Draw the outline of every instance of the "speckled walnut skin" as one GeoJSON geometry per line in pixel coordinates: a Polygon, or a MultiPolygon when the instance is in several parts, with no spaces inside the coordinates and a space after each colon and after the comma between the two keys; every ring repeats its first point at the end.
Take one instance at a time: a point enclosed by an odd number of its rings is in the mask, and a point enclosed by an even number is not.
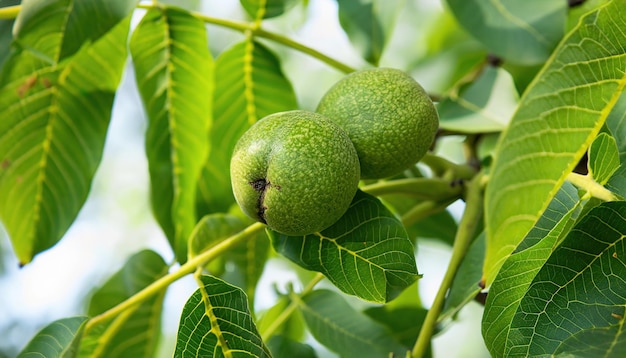
{"type": "Polygon", "coordinates": [[[360,176],[360,168],[355,148],[349,138],[343,131],[322,115],[306,111],[288,111],[267,116],[256,123],[241,137],[236,146],[231,161],[231,179],[234,195],[242,210],[250,217],[265,223],[273,230],[289,235],[305,235],[321,231],[336,222],[347,210],[356,192],[360,176]]]}

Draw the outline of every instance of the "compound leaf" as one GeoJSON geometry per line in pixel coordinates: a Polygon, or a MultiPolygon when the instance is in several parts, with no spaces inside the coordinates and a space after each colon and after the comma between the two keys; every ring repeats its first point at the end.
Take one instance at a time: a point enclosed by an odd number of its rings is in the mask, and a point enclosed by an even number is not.
{"type": "Polygon", "coordinates": [[[196,199],[197,183],[209,151],[208,135],[211,118],[213,87],[213,61],[209,51],[204,23],[183,10],[165,7],[149,9],[132,35],[130,46],[136,73],[138,86],[149,120],[146,138],[146,149],[150,171],[152,207],[156,218],[166,235],[180,262],[186,261],[188,239],[196,223],[196,199]]]}
{"type": "Polygon", "coordinates": [[[272,357],[263,343],[248,309],[246,296],[240,289],[214,277],[208,276],[199,276],[202,286],[192,294],[184,306],[179,326],[176,348],[174,356],[183,358],[188,357],[205,357],[226,356],[249,357],[272,357]]]}
{"type": "Polygon", "coordinates": [[[485,206],[487,241],[487,249],[483,276],[487,286],[491,284],[501,265],[533,226],[567,176],[574,168],[602,127],[626,85],[626,37],[621,29],[626,28],[626,3],[622,1],[611,1],[588,15],[568,34],[525,93],[512,121],[503,134],[496,149],[489,184],[486,190],[485,206]]]}
{"type": "Polygon", "coordinates": [[[418,278],[413,246],[402,224],[377,198],[363,192],[358,191],[347,212],[339,221],[321,232],[304,236],[288,236],[270,230],[270,237],[275,250],[305,269],[321,272],[342,291],[368,301],[383,303],[389,301],[395,297],[418,278]]]}

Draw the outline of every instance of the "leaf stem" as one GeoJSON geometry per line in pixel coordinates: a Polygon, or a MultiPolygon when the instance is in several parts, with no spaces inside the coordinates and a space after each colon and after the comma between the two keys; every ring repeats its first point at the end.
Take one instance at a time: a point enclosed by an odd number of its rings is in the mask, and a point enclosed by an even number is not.
{"type": "Polygon", "coordinates": [[[441,201],[437,201],[429,200],[422,202],[418,204],[405,213],[401,218],[402,223],[406,227],[410,226],[416,223],[416,222],[436,213],[440,212],[444,210],[452,203],[459,198],[456,196],[441,201]]]}
{"type": "Polygon", "coordinates": [[[1,7],[0,10],[0,19],[4,20],[15,19],[20,11],[21,7],[20,5],[16,5],[14,6],[1,7]]]}
{"type": "MultiPolygon", "coordinates": [[[[316,50],[282,35],[268,31],[260,27],[258,23],[250,23],[235,21],[208,16],[197,12],[191,12],[192,15],[206,23],[216,25],[238,31],[244,33],[249,33],[253,36],[264,38],[291,48],[306,54],[321,61],[338,70],[345,73],[350,73],[355,71],[355,69],[316,50]]],[[[139,4],[137,8],[150,9],[156,7],[149,4],[139,4]]]]}
{"type": "Polygon", "coordinates": [[[453,247],[452,256],[446,272],[433,303],[427,314],[415,345],[411,353],[411,357],[415,358],[419,358],[423,357],[431,341],[438,319],[443,307],[447,293],[450,287],[471,242],[483,212],[482,175],[477,175],[467,184],[466,191],[466,206],[457,231],[453,247]]]}
{"type": "Polygon", "coordinates": [[[428,153],[420,161],[427,166],[432,170],[434,174],[440,177],[444,177],[451,172],[454,179],[458,179],[469,180],[473,178],[476,174],[476,170],[468,165],[463,165],[454,163],[446,159],[436,155],[428,153]]]}
{"type": "Polygon", "coordinates": [[[382,181],[363,186],[361,190],[375,196],[397,193],[411,194],[422,199],[438,201],[454,196],[459,196],[462,191],[462,185],[454,185],[450,181],[439,178],[425,178],[411,178],[382,181]]]}
{"type": "Polygon", "coordinates": [[[571,183],[577,187],[586,191],[590,195],[604,201],[613,201],[617,200],[616,195],[594,180],[590,174],[584,175],[572,172],[567,176],[567,180],[571,183]]]}
{"type": "Polygon", "coordinates": [[[126,300],[101,314],[90,319],[85,326],[85,330],[87,331],[96,325],[140,303],[164,289],[177,280],[195,271],[197,267],[206,265],[207,263],[242,241],[252,236],[265,227],[263,223],[254,223],[235,235],[231,236],[208,250],[189,260],[176,271],[164,276],[157,280],[126,300]]]}
{"type": "MultiPolygon", "coordinates": [[[[298,301],[292,299],[289,305],[285,309],[271,324],[265,331],[261,333],[262,339],[266,342],[284,322],[288,319],[298,306],[298,301]]],[[[307,285],[297,296],[302,297],[310,293],[313,289],[321,280],[325,278],[324,274],[318,273],[307,285]]]]}

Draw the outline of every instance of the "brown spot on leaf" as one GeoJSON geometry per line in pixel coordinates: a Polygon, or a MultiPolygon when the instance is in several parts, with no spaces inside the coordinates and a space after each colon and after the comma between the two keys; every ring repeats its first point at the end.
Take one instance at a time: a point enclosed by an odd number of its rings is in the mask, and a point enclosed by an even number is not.
{"type": "Polygon", "coordinates": [[[611,313],[611,315],[612,317],[620,320],[623,319],[623,316],[619,314],[613,313],[611,313]]]}
{"type": "Polygon", "coordinates": [[[2,169],[6,169],[10,166],[11,162],[9,159],[4,159],[2,162],[1,167],[2,169]]]}
{"type": "Polygon", "coordinates": [[[23,84],[18,87],[17,92],[20,98],[23,98],[28,91],[29,90],[35,85],[37,80],[37,76],[32,76],[27,79],[23,84]]]}

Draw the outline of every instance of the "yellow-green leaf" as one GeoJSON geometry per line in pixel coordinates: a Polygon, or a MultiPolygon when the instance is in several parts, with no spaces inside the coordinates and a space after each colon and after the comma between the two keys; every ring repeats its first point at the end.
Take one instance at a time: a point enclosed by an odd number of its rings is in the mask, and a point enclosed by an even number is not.
{"type": "Polygon", "coordinates": [[[166,7],[151,9],[144,17],[132,36],[130,45],[140,93],[149,118],[149,124],[146,137],[146,149],[149,165],[151,184],[151,196],[153,211],[176,254],[178,261],[186,262],[188,240],[197,222],[195,208],[197,183],[209,151],[208,135],[212,117],[213,79],[213,61],[208,47],[206,30],[203,23],[184,10],[166,7]]]}
{"type": "Polygon", "coordinates": [[[626,1],[616,0],[608,3],[581,19],[580,23],[564,39],[524,95],[512,121],[501,138],[495,152],[495,157],[485,199],[487,247],[483,278],[488,286],[492,282],[500,267],[537,220],[567,176],[574,168],[602,127],[608,115],[620,96],[626,84],[626,38],[624,30],[626,26],[626,1]]]}

